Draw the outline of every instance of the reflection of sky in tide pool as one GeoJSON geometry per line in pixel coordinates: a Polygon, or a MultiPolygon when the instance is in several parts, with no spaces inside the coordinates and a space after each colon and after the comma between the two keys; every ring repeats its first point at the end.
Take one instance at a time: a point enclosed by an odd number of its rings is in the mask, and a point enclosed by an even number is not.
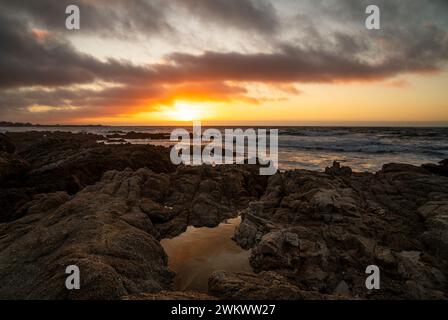
{"type": "Polygon", "coordinates": [[[202,292],[207,292],[208,288],[208,279],[213,271],[222,270],[236,272],[249,272],[251,269],[249,262],[250,251],[242,250],[232,239],[236,226],[242,221],[238,218],[228,220],[215,228],[202,228],[188,227],[186,232],[172,239],[162,239],[161,244],[170,259],[168,261],[170,269],[176,272],[176,276],[174,280],[174,290],[190,290],[202,292]]]}

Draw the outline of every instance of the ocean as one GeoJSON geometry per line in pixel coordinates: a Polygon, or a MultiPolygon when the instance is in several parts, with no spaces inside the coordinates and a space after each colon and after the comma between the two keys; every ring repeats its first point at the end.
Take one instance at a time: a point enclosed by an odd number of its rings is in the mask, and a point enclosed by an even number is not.
{"type": "MultiPolygon", "coordinates": [[[[344,165],[350,166],[353,170],[374,172],[380,170],[384,163],[405,163],[419,165],[426,163],[435,163],[448,158],[448,128],[424,128],[418,127],[414,128],[396,127],[279,127],[279,164],[280,170],[302,169],[317,170],[323,170],[335,160],[340,162],[344,165]]],[[[133,131],[137,132],[160,133],[170,133],[175,127],[111,126],[47,127],[0,127],[0,132],[13,131],[56,131],[87,132],[105,135],[109,133],[133,131]]],[[[168,146],[174,144],[168,140],[157,141],[143,140],[128,140],[132,143],[144,143],[168,146]]],[[[225,127],[216,127],[221,130],[225,127]]]]}

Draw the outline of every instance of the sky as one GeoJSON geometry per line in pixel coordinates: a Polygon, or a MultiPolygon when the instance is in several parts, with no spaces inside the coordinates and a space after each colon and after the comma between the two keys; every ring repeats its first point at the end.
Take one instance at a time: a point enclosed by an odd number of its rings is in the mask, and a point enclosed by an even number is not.
{"type": "Polygon", "coordinates": [[[122,0],[0,0],[0,121],[28,122],[46,124],[172,125],[199,120],[206,124],[246,124],[279,125],[369,122],[373,123],[424,122],[448,123],[448,0],[368,0],[122,0]],[[366,7],[370,4],[378,5],[381,13],[381,30],[369,30],[365,27],[366,7]],[[67,30],[65,9],[70,3],[80,7],[80,30],[67,30]]]}

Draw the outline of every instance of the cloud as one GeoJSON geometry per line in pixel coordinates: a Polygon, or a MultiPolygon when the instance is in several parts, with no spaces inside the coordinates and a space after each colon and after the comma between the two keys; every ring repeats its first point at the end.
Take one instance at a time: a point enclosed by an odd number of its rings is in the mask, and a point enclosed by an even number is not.
{"type": "Polygon", "coordinates": [[[217,23],[227,28],[237,28],[243,30],[248,30],[269,34],[274,33],[279,30],[280,24],[279,19],[275,7],[270,3],[263,0],[215,0],[211,1],[203,0],[177,0],[177,4],[185,7],[193,16],[209,23],[217,23]]]}
{"type": "Polygon", "coordinates": [[[61,113],[65,115],[70,114],[71,117],[96,117],[152,111],[163,105],[171,105],[178,100],[197,102],[209,101],[225,102],[235,102],[242,101],[252,103],[257,103],[256,99],[247,95],[247,90],[242,86],[209,82],[200,84],[196,83],[185,83],[167,86],[161,84],[149,86],[133,84],[134,85],[113,86],[103,85],[98,88],[57,88],[46,90],[39,88],[33,88],[17,90],[4,90],[0,96],[0,117],[4,119],[9,118],[9,114],[27,114],[30,110],[35,117],[40,117],[44,113],[61,113]]]}
{"type": "Polygon", "coordinates": [[[57,33],[67,33],[65,26],[65,20],[67,16],[64,11],[68,5],[74,4],[80,7],[81,15],[81,30],[78,32],[84,35],[94,34],[106,37],[129,37],[137,33],[154,34],[171,31],[171,27],[166,21],[166,12],[168,8],[164,1],[156,0],[147,1],[143,0],[128,0],[124,1],[116,0],[41,0],[37,1],[21,0],[14,1],[0,0],[0,7],[5,14],[12,15],[17,12],[20,12],[20,17],[30,23],[57,33]]]}
{"type": "Polygon", "coordinates": [[[29,29],[16,19],[7,17],[0,12],[0,41],[4,46],[4,50],[0,50],[0,67],[2,71],[0,75],[0,88],[35,86],[58,86],[92,82],[99,79],[122,82],[137,76],[142,76],[145,71],[143,67],[134,66],[129,62],[110,60],[103,62],[92,56],[81,53],[67,41],[56,35],[36,36],[36,29],[29,29]]]}
{"type": "MultiPolygon", "coordinates": [[[[379,80],[407,73],[420,73],[437,71],[448,59],[448,33],[434,26],[425,26],[420,32],[419,37],[397,47],[393,47],[388,53],[381,53],[381,59],[362,58],[361,49],[357,50],[356,46],[352,46],[352,55],[347,48],[347,40],[336,37],[337,45],[332,47],[338,50],[329,50],[325,48],[303,48],[286,45],[274,53],[264,53],[246,54],[234,52],[228,53],[206,52],[200,55],[194,55],[178,53],[170,55],[169,59],[173,64],[156,66],[158,81],[177,82],[187,79],[198,81],[204,81],[208,80],[219,81],[287,82],[325,82],[379,80]]],[[[384,46],[397,44],[391,41],[384,46]]]]}

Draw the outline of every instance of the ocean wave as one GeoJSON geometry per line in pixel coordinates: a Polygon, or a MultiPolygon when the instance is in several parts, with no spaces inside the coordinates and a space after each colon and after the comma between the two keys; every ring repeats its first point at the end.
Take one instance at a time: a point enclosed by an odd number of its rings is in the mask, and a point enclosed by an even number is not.
{"type": "Polygon", "coordinates": [[[410,153],[425,154],[437,156],[448,156],[448,145],[444,144],[437,144],[433,145],[425,143],[413,143],[408,141],[401,143],[388,143],[365,139],[342,139],[338,138],[330,139],[306,139],[306,140],[298,138],[294,139],[285,139],[280,136],[279,143],[279,148],[290,148],[300,150],[331,152],[339,152],[344,153],[348,152],[359,153],[377,154],[392,153],[410,153]]]}
{"type": "Polygon", "coordinates": [[[279,135],[284,136],[322,137],[335,136],[372,136],[380,138],[422,138],[448,140],[448,128],[404,128],[384,127],[386,128],[374,127],[293,127],[289,128],[279,128],[279,135]]]}

